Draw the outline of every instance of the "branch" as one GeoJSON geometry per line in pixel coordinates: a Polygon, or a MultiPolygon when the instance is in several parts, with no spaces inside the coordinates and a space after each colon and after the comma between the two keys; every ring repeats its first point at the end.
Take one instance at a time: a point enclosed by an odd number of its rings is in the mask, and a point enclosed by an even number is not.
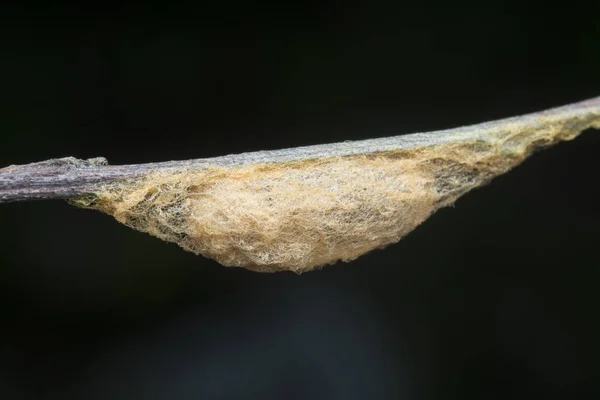
{"type": "Polygon", "coordinates": [[[289,270],[300,272],[341,260],[348,261],[375,248],[380,248],[399,240],[439,208],[451,204],[463,194],[516,166],[536,150],[564,140],[574,139],[584,129],[600,127],[600,97],[547,111],[450,130],[271,151],[263,151],[205,159],[134,165],[109,166],[104,158],[81,160],[70,157],[0,169],[0,202],[45,199],[68,199],[73,204],[106,212],[127,225],[171,242],[176,242],[185,249],[214,258],[223,264],[241,266],[260,271],[289,270]]]}
{"type": "Polygon", "coordinates": [[[183,170],[203,170],[211,166],[230,167],[266,163],[277,163],[301,160],[369,154],[477,140],[486,141],[494,140],[507,131],[522,132],[532,132],[547,129],[558,124],[573,125],[571,131],[586,127],[587,121],[597,121],[600,110],[600,97],[545,111],[471,126],[447,130],[357,141],[347,141],[339,143],[301,147],[271,151],[262,151],[224,156],[215,158],[115,166],[109,166],[107,160],[103,157],[81,160],[71,157],[55,159],[23,165],[14,165],[0,169],[0,203],[29,200],[56,199],[65,199],[93,193],[101,186],[117,180],[139,176],[149,172],[183,170]]]}

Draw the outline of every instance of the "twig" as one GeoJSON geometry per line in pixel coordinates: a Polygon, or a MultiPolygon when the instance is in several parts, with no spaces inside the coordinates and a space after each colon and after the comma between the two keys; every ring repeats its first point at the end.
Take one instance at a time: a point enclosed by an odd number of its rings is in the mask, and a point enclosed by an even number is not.
{"type": "Polygon", "coordinates": [[[109,166],[105,158],[101,157],[83,160],[70,157],[54,159],[23,165],[14,165],[0,169],[0,203],[29,200],[54,199],[64,199],[93,193],[101,186],[121,179],[135,177],[152,171],[171,170],[202,170],[212,166],[227,167],[265,163],[277,163],[290,161],[366,154],[431,146],[442,144],[478,140],[484,141],[495,138],[504,131],[515,131],[530,132],[543,130],[558,123],[569,124],[581,124],[592,119],[597,119],[600,112],[600,97],[553,109],[523,116],[504,119],[455,129],[390,137],[293,148],[273,151],[262,151],[224,156],[215,158],[132,165],[109,166]]]}

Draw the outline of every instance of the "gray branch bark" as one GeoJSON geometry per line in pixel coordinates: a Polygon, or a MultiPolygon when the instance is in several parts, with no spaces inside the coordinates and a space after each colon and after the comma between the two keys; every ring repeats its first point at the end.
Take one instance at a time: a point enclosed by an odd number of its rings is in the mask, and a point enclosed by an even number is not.
{"type": "Polygon", "coordinates": [[[492,140],[507,130],[533,131],[546,129],[558,123],[567,124],[585,124],[588,117],[597,119],[600,114],[600,97],[537,113],[454,129],[425,133],[421,133],[374,139],[293,148],[273,151],[263,151],[224,156],[215,158],[130,165],[110,166],[103,157],[81,160],[71,157],[55,159],[23,165],[13,165],[0,169],[0,203],[19,201],[49,199],[64,199],[94,193],[100,186],[124,179],[133,178],[152,171],[168,170],[175,171],[202,170],[210,166],[229,167],[259,163],[275,163],[299,160],[365,154],[457,142],[477,140],[485,141],[492,140]]]}

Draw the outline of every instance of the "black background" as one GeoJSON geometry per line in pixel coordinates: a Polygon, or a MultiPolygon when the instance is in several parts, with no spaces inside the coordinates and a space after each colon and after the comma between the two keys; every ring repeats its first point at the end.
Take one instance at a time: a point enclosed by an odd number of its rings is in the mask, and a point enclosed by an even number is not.
{"type": "MultiPolygon", "coordinates": [[[[0,206],[0,397],[4,399],[237,398],[344,399],[577,399],[600,398],[600,273],[597,249],[600,236],[600,215],[596,198],[600,134],[589,130],[578,139],[541,152],[510,173],[460,199],[453,208],[443,209],[401,242],[353,261],[299,276],[290,273],[262,274],[226,267],[120,225],[104,214],[73,208],[58,200],[0,206]]],[[[583,7],[515,4],[461,8],[457,4],[395,7],[345,2],[270,6],[225,4],[201,10],[198,6],[127,7],[111,10],[65,7],[3,7],[0,16],[0,165],[18,164],[65,156],[107,158],[111,164],[187,159],[449,128],[531,112],[600,95],[600,2],[583,7]]]]}

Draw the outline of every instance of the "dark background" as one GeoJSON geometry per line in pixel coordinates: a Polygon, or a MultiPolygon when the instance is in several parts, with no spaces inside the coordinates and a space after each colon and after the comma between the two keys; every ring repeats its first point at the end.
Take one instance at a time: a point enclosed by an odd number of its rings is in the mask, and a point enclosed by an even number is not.
{"type": "MultiPolygon", "coordinates": [[[[128,228],[99,213],[74,208],[60,201],[0,205],[0,398],[5,399],[237,398],[346,399],[600,399],[600,272],[597,249],[600,236],[600,213],[596,196],[599,168],[600,133],[589,131],[576,140],[539,153],[516,169],[442,210],[399,243],[349,262],[299,276],[289,273],[259,274],[220,265],[128,228]]],[[[0,8],[0,166],[67,156],[82,158],[104,156],[113,164],[186,159],[448,128],[531,112],[600,95],[600,1],[580,8],[570,3],[561,7],[512,4],[466,8],[456,6],[382,6],[347,2],[272,6],[224,4],[220,7],[121,8],[110,11],[68,7],[0,8]]]]}

